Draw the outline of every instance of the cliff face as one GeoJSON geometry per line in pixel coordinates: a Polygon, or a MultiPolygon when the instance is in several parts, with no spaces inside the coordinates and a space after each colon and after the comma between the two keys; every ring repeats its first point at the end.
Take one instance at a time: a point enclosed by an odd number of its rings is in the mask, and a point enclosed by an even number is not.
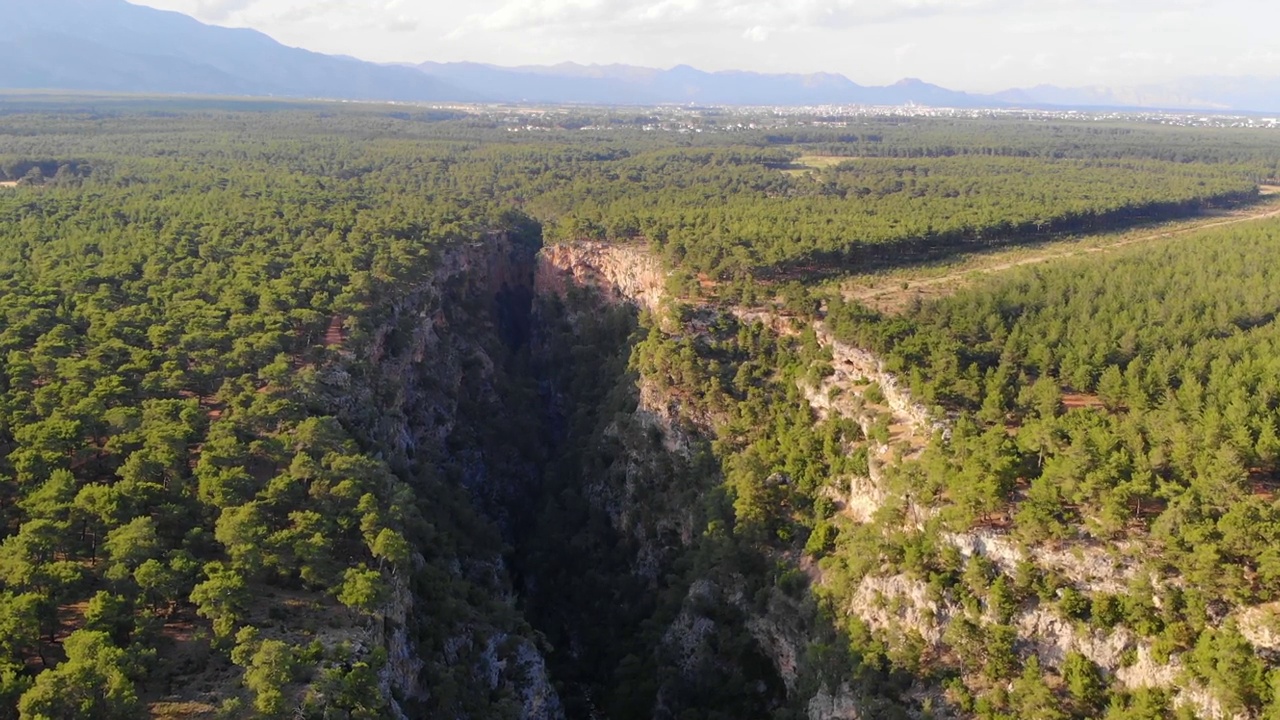
{"type": "MultiPolygon", "coordinates": [[[[712,493],[711,487],[691,487],[681,469],[708,455],[716,421],[690,402],[641,374],[617,378],[618,389],[631,399],[631,409],[604,424],[603,437],[610,443],[608,470],[587,476],[585,499],[607,517],[613,530],[626,538],[633,550],[628,559],[628,571],[654,595],[683,590],[674,618],[667,620],[653,650],[663,668],[653,717],[675,717],[709,691],[750,668],[755,678],[757,713],[772,712],[786,704],[820,720],[851,720],[862,717],[861,705],[848,686],[810,687],[807,654],[815,635],[803,602],[776,589],[756,590],[736,574],[695,577],[686,589],[664,587],[663,581],[700,540],[699,509],[712,493]]],[[[619,306],[658,311],[665,295],[665,275],[659,262],[641,248],[584,243],[546,248],[540,253],[536,284],[540,298],[553,298],[567,305],[580,327],[592,323],[591,315],[601,308],[619,306]]],[[[714,323],[722,309],[699,308],[694,325],[714,323]]]]}
{"type": "Polygon", "coordinates": [[[539,255],[535,289],[539,296],[567,295],[571,288],[593,288],[605,302],[617,303],[622,302],[632,303],[643,309],[652,311],[657,309],[665,293],[666,275],[659,260],[650,254],[644,246],[589,242],[549,245],[539,255]]]}
{"type": "MultiPolygon", "coordinates": [[[[775,589],[749,598],[735,580],[703,578],[687,588],[675,618],[665,625],[658,653],[678,673],[659,688],[656,717],[678,714],[681,701],[698,686],[711,683],[724,666],[715,649],[729,633],[750,635],[751,650],[770,664],[779,695],[803,707],[809,718],[828,720],[875,715],[849,686],[812,681],[805,650],[815,642],[817,629],[797,620],[802,614],[798,602],[775,589]]],[[[714,422],[691,411],[678,395],[640,376],[619,380],[628,387],[635,406],[607,426],[622,471],[596,477],[588,498],[607,515],[613,528],[636,542],[630,571],[655,587],[665,568],[694,540],[682,505],[665,497],[677,490],[661,483],[666,467],[657,457],[691,457],[714,436],[714,422]]],[[[939,510],[893,494],[889,488],[894,464],[917,456],[934,436],[948,437],[949,422],[915,400],[902,382],[873,353],[841,343],[820,327],[817,340],[831,353],[833,371],[813,386],[801,388],[818,418],[836,415],[854,419],[870,436],[877,425],[881,431],[870,444],[867,476],[850,478],[842,510],[855,521],[868,522],[885,503],[905,503],[907,524],[922,528],[939,510]]],[[[1107,677],[1125,688],[1155,687],[1172,690],[1175,704],[1188,706],[1204,717],[1225,717],[1220,704],[1206,689],[1186,680],[1182,660],[1158,654],[1151,642],[1123,627],[1101,630],[1060,615],[1055,603],[1031,598],[1015,610],[1007,623],[1015,632],[1017,653],[1037,656],[1045,668],[1061,668],[1068,655],[1075,652],[1093,661],[1107,677]]],[[[548,248],[540,255],[535,284],[541,297],[577,298],[578,315],[619,303],[652,311],[660,306],[665,285],[658,263],[638,248],[586,243],[548,248]]],[[[1011,580],[1027,564],[1084,592],[1125,593],[1137,580],[1143,548],[1124,545],[1103,548],[1080,541],[1027,547],[997,530],[974,530],[941,537],[964,557],[978,557],[1011,580]]],[[[949,630],[972,611],[910,575],[874,572],[858,580],[841,612],[857,618],[892,648],[918,636],[931,656],[945,658],[955,652],[949,630]]],[[[1275,608],[1250,608],[1232,616],[1249,642],[1260,652],[1276,652],[1279,622],[1275,608]]],[[[724,309],[743,322],[761,322],[778,334],[795,334],[789,322],[763,310],[724,309]]],[[[923,687],[911,690],[946,716],[940,689],[923,687]]],[[[981,607],[980,624],[996,623],[992,608],[981,607]]],[[[805,570],[816,584],[825,582],[816,567],[805,570]]]]}
{"type": "MultiPolygon", "coordinates": [[[[856,522],[867,523],[885,505],[899,504],[908,527],[921,528],[940,508],[920,506],[911,496],[890,492],[890,468],[899,462],[917,457],[931,436],[950,437],[949,421],[926,410],[872,353],[842,344],[820,328],[819,341],[831,351],[833,371],[816,386],[801,388],[818,417],[834,414],[855,420],[867,431],[879,419],[885,419],[892,430],[887,441],[871,440],[868,476],[850,478],[843,512],[856,522]],[[873,384],[878,391],[874,402],[868,395],[873,384]]],[[[1192,708],[1198,717],[1234,718],[1208,689],[1189,679],[1178,653],[1161,657],[1151,641],[1122,626],[1103,630],[1062,615],[1053,603],[1032,599],[1021,603],[1007,623],[1016,631],[1018,654],[1037,657],[1044,668],[1060,670],[1069,654],[1076,653],[1092,661],[1109,678],[1124,689],[1155,688],[1170,691],[1174,706],[1192,708]]],[[[1097,543],[1082,539],[1028,546],[1007,533],[991,529],[975,529],[964,532],[941,534],[941,540],[958,550],[962,558],[980,558],[1011,583],[1025,565],[1035,573],[1055,576],[1080,592],[1125,595],[1139,582],[1145,553],[1153,551],[1137,542],[1097,543]]],[[[890,644],[915,634],[931,654],[941,657],[954,650],[947,631],[968,613],[964,606],[932,591],[927,583],[905,574],[870,574],[860,580],[844,612],[860,619],[890,644]]],[[[1280,613],[1272,606],[1241,608],[1217,618],[1213,624],[1221,628],[1231,620],[1258,653],[1276,652],[1280,613]]],[[[1151,577],[1152,602],[1159,607],[1159,591],[1167,581],[1151,577]]],[[[990,607],[983,607],[981,623],[994,624],[997,620],[990,607]]]]}
{"type": "MultiPolygon", "coordinates": [[[[638,247],[585,244],[538,249],[536,243],[496,236],[443,254],[435,275],[389,302],[376,327],[365,329],[364,359],[323,369],[322,379],[341,415],[433,500],[445,480],[464,490],[474,518],[512,546],[550,538],[552,556],[583,540],[608,549],[551,560],[535,551],[517,553],[514,563],[498,549],[460,553],[447,563],[450,578],[496,600],[436,628],[419,579],[399,579],[380,628],[370,628],[368,644],[389,650],[381,680],[388,695],[398,698],[401,716],[414,716],[437,701],[440,684],[457,682],[466,696],[498,698],[519,717],[552,719],[566,715],[558,687],[570,689],[574,717],[590,715],[599,654],[618,642],[660,664],[653,717],[675,717],[705,690],[751,667],[761,709],[793,706],[814,720],[849,720],[876,715],[854,688],[814,676],[809,650],[822,634],[806,617],[805,600],[774,587],[753,590],[740,576],[712,573],[672,587],[671,573],[700,541],[699,508],[710,488],[690,484],[691,471],[715,439],[716,419],[626,364],[637,312],[660,310],[666,283],[660,264],[638,247]],[[676,595],[676,603],[647,647],[635,646],[642,625],[598,609],[593,593],[622,588],[639,598],[676,595]],[[581,520],[566,520],[566,489],[582,501],[581,520]],[[602,587],[568,588],[565,579],[600,574],[602,587]],[[536,632],[515,611],[518,595],[530,608],[536,632]],[[545,525],[569,522],[571,535],[548,534],[545,525]],[[537,633],[547,633],[558,650],[549,655],[537,633]],[[589,627],[596,622],[616,630],[601,637],[589,627]],[[568,484],[543,487],[552,475],[568,484]]],[[[865,523],[887,502],[902,502],[889,491],[893,464],[917,455],[931,437],[948,434],[947,422],[922,406],[873,354],[840,343],[819,327],[818,340],[831,353],[833,371],[803,391],[817,416],[848,416],[873,435],[866,477],[849,478],[843,511],[865,523]]],[[[1037,655],[1046,668],[1060,667],[1069,653],[1081,653],[1124,687],[1176,687],[1184,674],[1180,659],[1159,657],[1150,643],[1126,629],[1097,630],[1059,615],[1053,604],[1031,601],[1016,609],[1008,624],[1017,632],[1019,653],[1037,655]]],[[[1027,563],[1086,591],[1120,593],[1134,582],[1141,548],[1096,548],[1079,543],[1025,548],[997,530],[945,534],[942,540],[1011,577],[1027,563]]],[[[873,573],[859,579],[841,612],[856,617],[890,646],[916,636],[935,657],[952,652],[949,628],[969,610],[907,574],[873,573]]],[[[1252,608],[1234,614],[1244,636],[1263,653],[1280,647],[1274,608],[1252,608]]],[[[1221,716],[1220,706],[1205,689],[1186,684],[1175,697],[1207,717],[1221,716]]],[[[729,313],[784,333],[795,332],[783,319],[758,311],[699,309],[700,314],[729,313]]],[[[922,527],[937,510],[907,502],[907,521],[922,527]]],[[[821,571],[793,557],[770,560],[799,567],[813,583],[824,583],[821,571]]],[[[497,708],[482,702],[456,717],[481,717],[497,708]]],[[[934,703],[941,697],[936,688],[916,688],[934,703]]],[[[987,607],[981,622],[995,622],[987,607]]]]}
{"type": "MultiPolygon", "coordinates": [[[[643,378],[628,374],[613,378],[615,392],[627,396],[633,407],[628,413],[601,419],[603,438],[622,449],[607,472],[585,478],[585,495],[595,508],[605,513],[614,529],[634,542],[633,572],[652,583],[670,560],[675,549],[692,541],[693,527],[689,508],[653,507],[654,498],[671,497],[672,463],[686,462],[698,445],[698,429],[682,411],[680,403],[643,378]]],[[[665,294],[666,274],[659,261],[640,246],[587,242],[547,246],[538,253],[534,283],[539,302],[554,302],[565,308],[570,323],[579,336],[595,323],[606,309],[625,312],[657,311],[665,294]]]]}
{"type": "Polygon", "coordinates": [[[434,532],[453,534],[457,547],[422,546],[415,573],[396,579],[379,625],[369,628],[369,642],[388,651],[380,681],[397,717],[431,714],[479,718],[504,713],[544,720],[564,717],[535,634],[519,617],[499,535],[513,533],[511,508],[538,493],[536,451],[509,441],[513,426],[499,421],[513,416],[507,409],[522,387],[509,368],[514,354],[528,341],[536,242],[505,234],[442,251],[436,273],[385,303],[374,326],[357,329],[338,362],[318,372],[326,404],[371,447],[376,447],[416,493],[421,515],[436,518],[434,532]],[[448,600],[458,606],[442,616],[439,598],[425,597],[422,591],[462,595],[448,600]]]}

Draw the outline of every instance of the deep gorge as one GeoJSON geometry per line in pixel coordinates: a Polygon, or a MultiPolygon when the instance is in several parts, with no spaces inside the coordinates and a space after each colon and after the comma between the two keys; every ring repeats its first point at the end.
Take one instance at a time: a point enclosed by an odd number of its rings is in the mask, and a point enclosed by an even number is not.
{"type": "Polygon", "coordinates": [[[665,275],[642,250],[612,251],[586,244],[532,252],[537,243],[486,245],[489,262],[466,261],[467,274],[447,283],[441,302],[445,325],[485,356],[457,387],[457,422],[443,442],[442,471],[467,489],[476,507],[501,533],[514,602],[536,633],[567,718],[678,718],[694,713],[712,717],[783,717],[790,713],[829,720],[858,717],[861,693],[838,683],[855,661],[838,653],[823,661],[811,657],[811,643],[842,645],[802,585],[789,589],[774,584],[793,574],[787,554],[761,550],[722,534],[733,513],[709,431],[680,398],[657,387],[636,365],[635,346],[664,322],[661,304],[665,275]]]}

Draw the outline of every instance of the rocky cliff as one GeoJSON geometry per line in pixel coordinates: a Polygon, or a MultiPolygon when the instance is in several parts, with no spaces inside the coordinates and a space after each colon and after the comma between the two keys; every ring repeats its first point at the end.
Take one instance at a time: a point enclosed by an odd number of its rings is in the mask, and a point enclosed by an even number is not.
{"type": "MultiPolygon", "coordinates": [[[[655,650],[664,668],[653,717],[675,717],[696,698],[750,667],[760,674],[755,682],[757,713],[791,704],[813,719],[830,720],[861,718],[861,704],[849,686],[813,687],[807,654],[815,636],[807,603],[775,589],[755,589],[739,574],[719,572],[694,578],[684,590],[674,618],[666,620],[655,650]]],[[[708,455],[718,422],[703,406],[641,374],[619,379],[634,403],[633,410],[610,421],[604,433],[619,446],[611,453],[613,472],[594,475],[587,498],[608,515],[614,528],[635,543],[629,571],[645,580],[651,593],[663,593],[662,580],[702,540],[696,519],[713,486],[690,487],[679,468],[708,455]]],[[[540,295],[559,298],[589,315],[591,308],[624,305],[652,312],[661,309],[666,291],[665,274],[656,260],[639,247],[584,243],[549,247],[540,254],[536,286],[540,295]]],[[[734,308],[697,307],[689,328],[666,328],[677,333],[716,324],[719,317],[734,317],[734,308]]]]}
{"type": "MultiPolygon", "coordinates": [[[[627,361],[639,311],[661,311],[667,284],[660,264],[640,247],[584,243],[537,249],[536,244],[499,236],[443,254],[435,276],[391,301],[377,326],[364,331],[375,377],[362,377],[354,366],[325,369],[346,420],[366,430],[408,475],[441,475],[457,481],[479,513],[512,545],[548,543],[555,559],[538,550],[516,552],[516,568],[501,554],[457,558],[453,573],[498,599],[511,615],[497,621],[488,609],[422,643],[420,595],[398,590],[375,642],[391,650],[382,678],[388,691],[411,706],[429,704],[440,673],[466,675],[476,692],[507,697],[521,717],[554,718],[564,715],[561,692],[573,695],[570,716],[606,716],[596,705],[603,669],[633,667],[617,655],[630,651],[640,665],[657,661],[654,717],[675,717],[702,694],[751,668],[757,710],[794,707],[813,720],[851,720],[877,714],[857,688],[817,673],[812,649],[824,637],[806,595],[752,586],[744,575],[711,567],[685,584],[671,580],[706,539],[700,512],[713,486],[702,468],[719,422],[699,403],[639,372],[627,361]],[[554,658],[514,610],[521,595],[535,627],[554,639],[554,658]],[[632,595],[601,610],[592,594],[627,587],[632,595]],[[584,573],[600,576],[598,589],[562,585],[584,573]],[[572,550],[565,543],[599,545],[572,550]],[[613,629],[601,636],[590,624],[613,629]]],[[[932,438],[948,436],[947,420],[919,404],[873,354],[843,344],[819,327],[817,340],[830,354],[831,372],[800,387],[817,417],[852,418],[871,436],[867,476],[848,478],[842,510],[854,521],[870,523],[884,504],[900,503],[889,477],[898,463],[915,458],[932,438]]],[[[1069,654],[1079,653],[1122,687],[1175,688],[1175,701],[1207,717],[1226,717],[1211,692],[1185,680],[1182,662],[1122,625],[1105,631],[1063,616],[1052,601],[1024,600],[1007,620],[1022,656],[1036,655],[1045,668],[1060,668],[1069,654]]],[[[909,574],[889,569],[860,576],[837,611],[856,618],[892,650],[920,640],[930,657],[953,661],[956,621],[995,624],[992,607],[972,608],[909,574]]],[[[995,574],[1011,579],[1029,566],[1085,593],[1122,593],[1135,584],[1143,548],[1096,546],[1081,542],[1026,546],[993,528],[941,535],[963,557],[981,558],[995,574]]],[[[1277,652],[1275,609],[1250,607],[1231,616],[1258,652],[1277,652]]],[[[720,314],[795,335],[793,324],[762,310],[699,307],[689,333],[716,324],[720,314]]],[[[818,588],[829,581],[815,564],[781,554],[766,561],[797,570],[818,588]]],[[[924,527],[938,510],[908,502],[907,527],[924,527]]],[[[940,688],[915,687],[921,703],[946,716],[940,688]]]]}
{"type": "Polygon", "coordinates": [[[657,309],[665,293],[666,274],[660,261],[640,245],[627,245],[593,242],[581,242],[553,245],[544,248],[539,255],[536,283],[536,290],[539,296],[564,295],[572,288],[593,288],[604,302],[629,302],[651,312],[657,309]]]}
{"type": "MultiPolygon", "coordinates": [[[[467,501],[453,496],[450,486],[465,489],[472,509],[447,511],[461,526],[452,532],[482,536],[513,533],[512,508],[539,492],[535,452],[507,441],[512,425],[502,423],[521,385],[508,368],[512,357],[528,340],[537,242],[508,232],[444,250],[432,275],[389,298],[368,327],[352,327],[343,335],[338,361],[319,371],[319,385],[327,402],[344,422],[381,453],[414,490],[428,518],[441,512],[426,506],[467,501]]],[[[564,716],[534,632],[518,618],[513,587],[499,543],[487,541],[455,549],[452,557],[417,557],[417,573],[397,580],[377,626],[369,628],[369,642],[388,651],[380,679],[398,717],[447,711],[456,716],[488,717],[501,712],[516,712],[519,717],[550,720],[564,716]],[[469,586],[478,600],[464,600],[443,625],[437,598],[423,595],[441,582],[451,583],[459,593],[469,586]],[[447,692],[467,700],[454,705],[440,696],[445,684],[454,686],[447,692]],[[445,579],[431,575],[448,567],[445,579]]],[[[442,548],[421,550],[436,556],[442,548]]]]}
{"type": "MultiPolygon", "coordinates": [[[[855,718],[868,716],[864,699],[848,686],[806,683],[805,650],[814,640],[815,628],[797,620],[803,614],[795,601],[775,591],[749,599],[733,581],[700,579],[688,587],[679,611],[661,636],[667,658],[687,677],[707,679],[715,674],[713,647],[729,622],[751,636],[755,650],[769,661],[785,695],[801,694],[809,718],[855,718]]],[[[898,463],[915,458],[934,437],[949,437],[948,419],[921,405],[873,353],[843,344],[819,327],[818,339],[831,355],[831,370],[818,383],[801,387],[818,417],[841,416],[855,420],[869,436],[878,424],[888,432],[870,443],[868,476],[849,478],[843,509],[851,519],[869,523],[884,504],[906,502],[908,527],[922,528],[939,510],[896,496],[886,476],[898,463]]],[[[1188,680],[1180,657],[1160,653],[1149,640],[1122,625],[1103,630],[1062,615],[1055,602],[1031,598],[1018,605],[1006,622],[1016,633],[1015,651],[1022,657],[1036,655],[1045,669],[1061,669],[1069,654],[1080,654],[1097,665],[1106,677],[1125,688],[1161,687],[1172,692],[1175,705],[1185,705],[1204,717],[1228,717],[1212,693],[1188,680]]],[[[672,521],[681,511],[673,507],[631,507],[644,495],[635,491],[655,469],[640,459],[659,452],[687,455],[714,437],[714,423],[692,411],[689,403],[641,378],[635,391],[636,409],[629,417],[658,435],[656,446],[646,431],[622,442],[631,458],[621,492],[600,493],[616,526],[639,540],[642,574],[652,580],[672,553],[670,543],[657,552],[657,538],[676,536],[688,543],[688,525],[672,521]],[[674,533],[655,530],[664,523],[681,529],[674,533]]],[[[942,535],[965,558],[978,558],[1010,582],[1025,569],[1059,578],[1065,585],[1085,593],[1124,594],[1135,585],[1144,549],[1124,544],[1103,547],[1083,540],[1026,546],[994,528],[942,535]]],[[[892,648],[922,639],[924,652],[945,662],[955,661],[955,622],[975,620],[970,608],[911,575],[894,571],[869,573],[843,596],[852,598],[840,611],[857,618],[892,648]]],[[[639,248],[590,243],[552,247],[541,255],[536,285],[541,293],[565,297],[581,286],[593,289],[597,303],[626,303],[651,311],[661,306],[665,284],[657,263],[639,248]]],[[[1277,622],[1272,608],[1249,608],[1232,615],[1244,636],[1260,652],[1274,652],[1277,622]]],[[[725,312],[746,323],[759,322],[781,335],[796,335],[792,322],[762,309],[727,308],[705,312],[725,312]]],[[[912,690],[945,717],[941,689],[920,687],[912,690]]],[[[980,627],[997,624],[992,607],[982,606],[976,620],[980,627]]],[[[659,709],[679,698],[680,687],[664,685],[659,709]]],[[[808,569],[816,584],[828,582],[816,568],[808,569]]]]}
{"type": "MultiPolygon", "coordinates": [[[[922,407],[872,353],[844,345],[820,329],[821,342],[832,352],[833,370],[819,385],[802,389],[819,418],[834,414],[856,420],[866,431],[879,416],[886,416],[895,430],[887,442],[872,441],[868,477],[851,477],[843,511],[854,521],[868,524],[883,506],[901,505],[906,526],[920,531],[941,507],[924,507],[889,490],[888,468],[917,457],[929,437],[950,438],[948,421],[922,407]],[[868,398],[873,385],[880,397],[868,398]]],[[[1227,713],[1213,693],[1190,679],[1178,653],[1159,655],[1152,641],[1121,625],[1103,630],[1063,615],[1053,603],[1032,597],[1018,606],[1007,622],[1016,630],[1018,654],[1037,657],[1044,668],[1060,671],[1069,654],[1078,654],[1095,663],[1109,679],[1125,689],[1156,688],[1170,691],[1174,706],[1191,708],[1198,716],[1217,719],[1247,717],[1227,713]]],[[[1148,548],[1135,541],[1103,544],[1082,537],[1070,541],[1027,545],[998,529],[983,528],[940,535],[965,558],[980,558],[1011,584],[1020,573],[1057,577],[1064,585],[1082,593],[1124,596],[1137,583],[1148,548]]],[[[919,637],[930,655],[944,658],[955,651],[948,632],[958,620],[974,618],[963,604],[933,589],[924,581],[901,572],[871,573],[860,580],[845,611],[864,622],[891,646],[910,637],[919,637]]],[[[1219,627],[1233,621],[1257,652],[1275,652],[1277,616],[1274,606],[1241,608],[1216,620],[1219,627]]],[[[1150,603],[1160,605],[1158,590],[1170,581],[1152,576],[1150,603]]],[[[990,605],[984,607],[978,623],[997,624],[990,605]]]]}

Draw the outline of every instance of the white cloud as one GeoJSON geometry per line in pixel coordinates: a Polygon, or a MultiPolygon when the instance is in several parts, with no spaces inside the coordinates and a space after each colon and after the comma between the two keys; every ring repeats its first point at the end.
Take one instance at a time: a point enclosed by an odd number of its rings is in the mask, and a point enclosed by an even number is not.
{"type": "Polygon", "coordinates": [[[227,20],[233,15],[254,5],[257,0],[199,0],[197,5],[196,14],[200,17],[214,22],[227,20]]]}
{"type": "MultiPolygon", "coordinates": [[[[659,27],[692,30],[729,24],[742,31],[756,28],[834,30],[940,16],[956,17],[996,13],[1021,13],[1030,17],[1017,30],[1030,33],[1046,30],[1045,20],[1037,16],[1064,12],[1075,17],[1077,27],[1097,26],[1086,13],[1144,13],[1165,16],[1176,22],[1192,11],[1210,8],[1219,0],[502,0],[495,9],[474,13],[468,19],[468,25],[490,31],[522,29],[573,28],[602,29],[625,28],[637,31],[659,27]]],[[[1260,3],[1266,0],[1234,0],[1243,3],[1260,3]]],[[[1052,24],[1062,25],[1061,17],[1052,24]]]]}
{"type": "Polygon", "coordinates": [[[747,30],[755,28],[830,29],[945,13],[959,13],[990,10],[1008,4],[1011,0],[506,0],[497,10],[475,14],[468,20],[473,26],[491,31],[537,28],[629,28],[637,30],[656,26],[669,27],[678,25],[688,29],[719,26],[727,22],[747,30]]]}
{"type": "Polygon", "coordinates": [[[420,27],[420,22],[413,18],[405,16],[398,16],[386,20],[381,26],[388,32],[397,33],[409,33],[416,32],[420,27]]]}

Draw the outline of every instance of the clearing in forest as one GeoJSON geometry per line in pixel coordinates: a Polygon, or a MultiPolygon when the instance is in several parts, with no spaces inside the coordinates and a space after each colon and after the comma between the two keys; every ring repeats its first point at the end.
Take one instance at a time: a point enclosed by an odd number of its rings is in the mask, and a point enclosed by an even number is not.
{"type": "Polygon", "coordinates": [[[18,181],[0,181],[0,187],[15,187],[18,185],[18,181]]]}
{"type": "Polygon", "coordinates": [[[847,161],[860,159],[854,156],[808,155],[802,155],[789,165],[784,167],[783,172],[790,175],[804,175],[814,171],[818,171],[833,167],[847,161]]]}
{"type": "Polygon", "coordinates": [[[804,155],[796,160],[796,164],[813,169],[823,169],[835,166],[847,161],[858,159],[854,156],[834,155],[804,155]]]}
{"type": "Polygon", "coordinates": [[[1249,207],[1223,212],[1208,213],[1192,219],[1164,223],[1157,226],[1088,235],[1034,246],[1007,247],[964,254],[947,260],[850,277],[840,283],[843,296],[880,312],[893,314],[903,311],[913,304],[948,296],[988,275],[1017,267],[1105,252],[1140,243],[1165,240],[1196,231],[1254,221],[1280,216],[1280,187],[1267,186],[1260,190],[1268,198],[1249,207]]]}

